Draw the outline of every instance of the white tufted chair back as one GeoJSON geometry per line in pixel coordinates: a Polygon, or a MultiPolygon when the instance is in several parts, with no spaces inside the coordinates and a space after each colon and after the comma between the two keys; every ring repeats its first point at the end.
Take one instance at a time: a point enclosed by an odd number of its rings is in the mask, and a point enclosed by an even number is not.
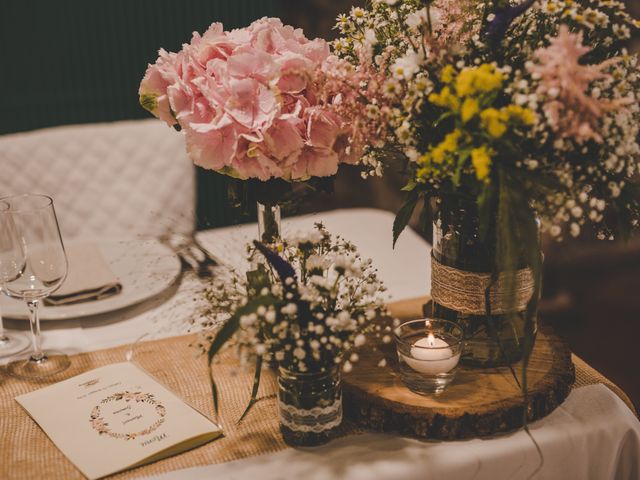
{"type": "Polygon", "coordinates": [[[30,192],[47,194],[53,197],[61,229],[65,238],[98,237],[123,238],[137,236],[158,236],[173,232],[188,234],[193,230],[195,223],[195,169],[186,155],[183,136],[155,119],[66,126],[0,136],[0,196],[30,192]]]}

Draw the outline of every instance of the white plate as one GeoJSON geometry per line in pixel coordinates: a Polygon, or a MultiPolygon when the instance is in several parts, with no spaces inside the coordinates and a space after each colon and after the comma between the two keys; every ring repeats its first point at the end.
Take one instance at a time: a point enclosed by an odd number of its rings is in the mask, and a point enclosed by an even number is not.
{"type": "MultiPolygon", "coordinates": [[[[180,273],[180,263],[175,253],[170,249],[156,240],[142,240],[110,241],[97,242],[97,245],[113,272],[118,278],[123,287],[121,293],[105,299],[64,306],[48,306],[41,304],[39,311],[41,320],[59,320],[94,315],[113,311],[130,306],[159,295],[173,284],[180,273]]],[[[0,307],[3,315],[10,318],[28,319],[28,311],[24,302],[9,298],[0,294],[0,307]]]]}

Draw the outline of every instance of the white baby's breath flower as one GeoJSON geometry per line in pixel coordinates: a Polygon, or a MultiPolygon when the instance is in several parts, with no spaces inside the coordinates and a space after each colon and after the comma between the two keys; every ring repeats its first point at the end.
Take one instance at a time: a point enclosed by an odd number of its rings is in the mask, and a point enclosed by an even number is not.
{"type": "Polygon", "coordinates": [[[281,308],[281,312],[286,315],[291,316],[295,315],[297,313],[298,309],[297,305],[294,303],[288,303],[288,304],[281,308]]]}
{"type": "Polygon", "coordinates": [[[410,13],[407,17],[405,21],[406,25],[410,28],[416,29],[421,27],[422,25],[426,25],[428,21],[428,15],[426,7],[419,10],[410,13]]]}
{"type": "Polygon", "coordinates": [[[350,14],[356,23],[363,23],[365,18],[366,13],[364,9],[360,7],[352,7],[350,14]]]}
{"type": "Polygon", "coordinates": [[[571,223],[570,228],[570,232],[571,236],[576,237],[580,234],[580,227],[577,223],[573,222],[575,223],[571,223]]]}
{"type": "Polygon", "coordinates": [[[576,218],[580,218],[583,214],[583,209],[579,206],[573,206],[575,207],[571,208],[571,214],[576,218]]]}
{"type": "Polygon", "coordinates": [[[422,52],[417,52],[409,48],[405,55],[397,59],[391,67],[391,71],[396,78],[407,80],[411,79],[420,69],[420,67],[424,59],[422,52]]]}
{"type": "Polygon", "coordinates": [[[404,151],[405,156],[412,162],[416,162],[420,156],[420,154],[416,148],[412,147],[406,147],[404,151]]]}
{"type": "Polygon", "coordinates": [[[412,143],[411,126],[408,121],[404,121],[395,131],[397,137],[399,142],[406,145],[412,143]]]}

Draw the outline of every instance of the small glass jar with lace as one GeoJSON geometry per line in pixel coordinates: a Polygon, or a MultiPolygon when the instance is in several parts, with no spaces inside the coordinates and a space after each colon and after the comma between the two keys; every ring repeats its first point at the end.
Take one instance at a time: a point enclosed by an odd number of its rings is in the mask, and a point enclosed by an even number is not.
{"type": "Polygon", "coordinates": [[[338,365],[316,373],[298,373],[280,367],[278,373],[278,407],[281,432],[286,443],[293,446],[316,446],[327,442],[336,436],[342,421],[343,414],[342,403],[342,393],[340,369],[338,365]]]}

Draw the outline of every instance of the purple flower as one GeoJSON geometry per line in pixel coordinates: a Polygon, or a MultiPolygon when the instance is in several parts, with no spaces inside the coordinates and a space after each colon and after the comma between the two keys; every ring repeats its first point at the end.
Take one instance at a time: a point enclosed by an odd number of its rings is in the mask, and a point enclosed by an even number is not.
{"type": "Polygon", "coordinates": [[[490,43],[496,44],[500,42],[515,19],[526,12],[531,7],[535,0],[525,0],[524,2],[515,6],[511,6],[506,1],[504,5],[496,7],[493,18],[487,23],[486,36],[490,43]]]}

